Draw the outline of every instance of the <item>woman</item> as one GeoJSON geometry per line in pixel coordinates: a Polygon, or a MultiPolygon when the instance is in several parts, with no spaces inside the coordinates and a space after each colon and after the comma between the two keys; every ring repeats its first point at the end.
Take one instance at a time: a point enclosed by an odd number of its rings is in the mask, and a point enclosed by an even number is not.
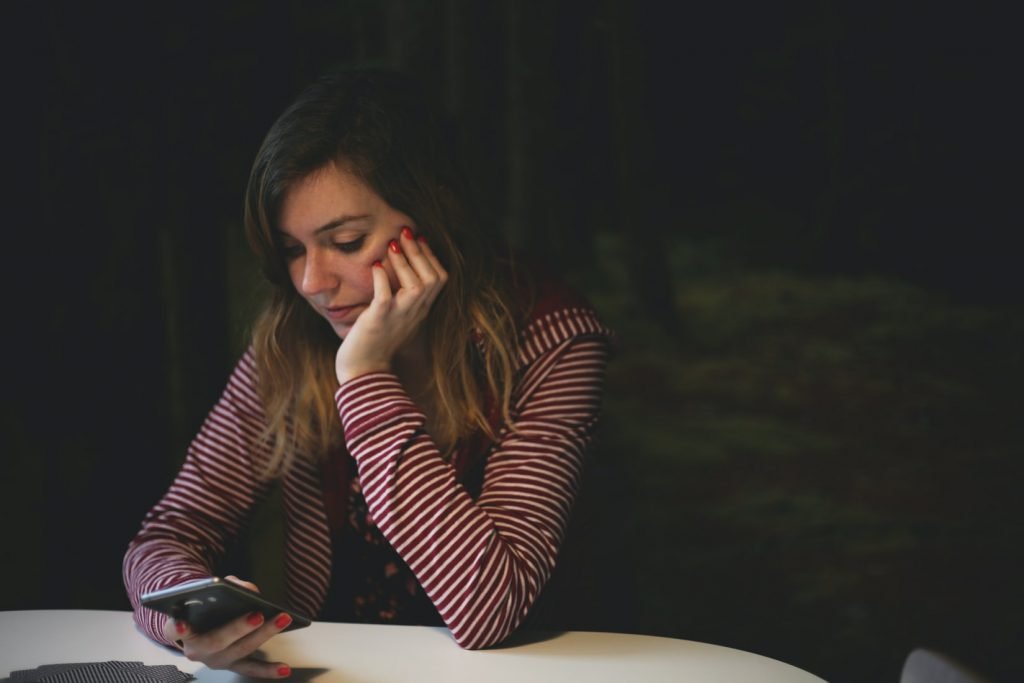
{"type": "Polygon", "coordinates": [[[204,635],[139,605],[140,594],[218,573],[225,548],[275,480],[282,486],[286,527],[286,573],[289,608],[325,620],[447,624],[460,647],[481,648],[500,642],[521,623],[553,569],[599,409],[610,334],[584,300],[553,280],[515,267],[490,249],[470,208],[439,119],[420,90],[400,75],[369,69],[333,73],[310,85],[271,128],[254,162],[246,194],[246,232],[274,292],[255,328],[252,342],[189,450],[185,463],[167,494],[146,517],[124,560],[124,577],[137,622],[153,639],[182,648],[188,657],[250,676],[283,677],[290,671],[285,663],[256,661],[248,656],[291,621],[287,613],[267,622],[255,613],[204,635]]]}

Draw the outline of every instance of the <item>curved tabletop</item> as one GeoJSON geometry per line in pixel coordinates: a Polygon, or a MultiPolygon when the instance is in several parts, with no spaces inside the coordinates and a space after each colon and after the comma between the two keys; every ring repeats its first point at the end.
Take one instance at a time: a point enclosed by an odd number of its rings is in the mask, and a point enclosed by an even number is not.
{"type": "MultiPolygon", "coordinates": [[[[463,651],[455,645],[445,628],[430,627],[349,624],[317,622],[310,627],[276,636],[264,649],[270,659],[285,661],[294,668],[291,680],[324,683],[380,683],[418,681],[460,682],[585,681],[589,683],[633,681],[797,683],[822,683],[818,677],[773,659],[725,647],[662,637],[593,632],[567,632],[551,634],[521,634],[509,645],[483,651],[463,651]]],[[[0,611],[0,675],[45,664],[117,660],[141,661],[148,665],[171,664],[196,676],[199,681],[226,683],[247,680],[228,672],[208,670],[171,650],[152,643],[134,627],[130,612],[74,610],[0,611]]]]}

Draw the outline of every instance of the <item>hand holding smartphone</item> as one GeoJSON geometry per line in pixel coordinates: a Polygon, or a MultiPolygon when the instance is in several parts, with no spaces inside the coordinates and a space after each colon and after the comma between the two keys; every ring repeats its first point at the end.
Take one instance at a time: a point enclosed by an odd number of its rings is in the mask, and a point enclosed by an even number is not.
{"type": "Polygon", "coordinates": [[[305,627],[311,624],[310,619],[267,600],[257,593],[235,583],[216,577],[210,577],[143,594],[141,598],[142,605],[168,615],[175,619],[187,622],[194,633],[204,633],[251,612],[261,612],[268,621],[283,612],[292,616],[292,622],[284,631],[305,627]]]}

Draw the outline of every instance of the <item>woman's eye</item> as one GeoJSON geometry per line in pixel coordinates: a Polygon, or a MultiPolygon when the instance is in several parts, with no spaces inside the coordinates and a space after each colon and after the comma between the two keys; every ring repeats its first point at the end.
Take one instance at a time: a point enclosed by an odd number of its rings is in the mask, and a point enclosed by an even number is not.
{"type": "Polygon", "coordinates": [[[344,253],[353,253],[359,250],[362,246],[365,240],[365,237],[360,237],[354,240],[343,242],[334,242],[333,244],[335,248],[344,253]]]}
{"type": "Polygon", "coordinates": [[[281,253],[284,258],[289,261],[299,257],[305,252],[301,245],[293,244],[291,245],[283,245],[281,248],[281,253]]]}

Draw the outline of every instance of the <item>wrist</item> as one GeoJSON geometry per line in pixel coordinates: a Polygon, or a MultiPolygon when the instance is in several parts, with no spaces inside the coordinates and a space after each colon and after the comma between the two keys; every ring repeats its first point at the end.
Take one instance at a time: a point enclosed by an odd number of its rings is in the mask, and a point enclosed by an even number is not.
{"type": "Polygon", "coordinates": [[[340,386],[352,380],[365,375],[376,373],[390,373],[392,369],[386,364],[375,364],[371,365],[362,365],[350,367],[336,367],[336,378],[340,386]]]}

